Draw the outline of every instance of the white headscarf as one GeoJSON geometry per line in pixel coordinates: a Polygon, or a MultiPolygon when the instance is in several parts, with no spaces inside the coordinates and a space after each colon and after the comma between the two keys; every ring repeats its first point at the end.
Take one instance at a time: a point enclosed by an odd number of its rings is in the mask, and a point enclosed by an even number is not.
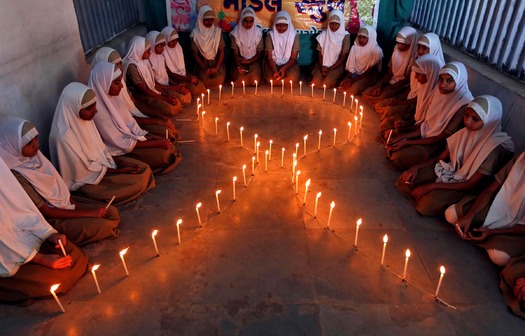
{"type": "MultiPolygon", "coordinates": [[[[186,71],[183,50],[178,42],[175,47],[171,49],[168,45],[164,48],[163,55],[165,60],[165,64],[172,73],[177,74],[182,76],[186,76],[186,71]]],[[[162,30],[162,34],[166,37],[166,43],[170,42],[178,38],[178,33],[173,27],[167,26],[162,30]]]]}
{"type": "Polygon", "coordinates": [[[393,76],[388,83],[393,84],[408,77],[411,67],[413,61],[417,55],[417,40],[418,36],[416,31],[413,27],[405,26],[397,33],[396,42],[404,43],[409,45],[409,49],[403,52],[399,51],[397,44],[392,55],[391,62],[391,69],[393,73],[393,76]]]}
{"type": "Polygon", "coordinates": [[[506,149],[512,152],[514,151],[514,145],[510,137],[506,133],[501,131],[502,104],[496,97],[486,95],[475,98],[468,106],[474,110],[483,121],[483,127],[477,131],[470,131],[464,128],[447,138],[447,144],[450,154],[450,164],[442,161],[436,164],[435,169],[436,175],[438,176],[437,181],[446,183],[467,181],[473,176],[486,158],[497,146],[501,145],[506,149]]]}
{"type": "MultiPolygon", "coordinates": [[[[139,73],[143,80],[146,86],[152,91],[158,94],[161,94],[155,87],[155,77],[149,61],[142,59],[144,53],[146,49],[147,42],[144,37],[134,36],[131,40],[129,45],[128,52],[123,61],[124,67],[124,72],[123,77],[126,78],[127,70],[130,64],[134,64],[137,66],[139,73]]],[[[149,49],[151,46],[148,46],[149,49]]]]}
{"type": "Polygon", "coordinates": [[[351,73],[360,75],[373,66],[378,65],[378,70],[380,70],[380,63],[383,57],[383,53],[382,50],[377,43],[377,33],[373,27],[366,25],[359,29],[358,35],[366,35],[368,38],[368,43],[364,46],[359,45],[358,39],[355,40],[348,57],[345,68],[351,73]]]}
{"type": "Polygon", "coordinates": [[[234,36],[237,44],[239,48],[239,52],[241,56],[245,59],[250,59],[254,57],[257,53],[257,46],[262,38],[262,29],[256,26],[257,20],[254,10],[250,7],[247,7],[242,10],[240,19],[238,23],[232,31],[230,35],[234,36]],[[245,29],[242,23],[246,17],[252,17],[254,20],[254,24],[249,30],[245,29]]]}
{"type": "Polygon", "coordinates": [[[427,110],[430,104],[432,95],[431,95],[436,86],[442,64],[436,56],[428,54],[422,56],[415,60],[412,69],[412,74],[420,73],[426,75],[428,81],[424,84],[419,84],[416,107],[414,118],[417,125],[421,124],[425,119],[427,110]]]}
{"type": "Polygon", "coordinates": [[[0,173],[2,177],[2,186],[0,189],[0,212],[2,216],[0,227],[0,277],[6,277],[13,276],[18,270],[21,265],[32,260],[39,250],[42,243],[51,235],[57,232],[46,221],[4,162],[0,158],[0,173]]]}
{"type": "Polygon", "coordinates": [[[27,121],[17,117],[6,117],[0,120],[0,156],[5,162],[9,169],[17,171],[25,177],[42,197],[50,204],[55,207],[63,209],[75,209],[74,205],[70,203],[70,193],[65,183],[49,160],[39,151],[32,157],[26,157],[22,155],[22,150],[24,146],[38,135],[38,131],[34,127],[30,130],[22,137],[22,130],[27,121]]]}
{"type": "Polygon", "coordinates": [[[198,14],[196,25],[190,35],[193,40],[197,46],[200,52],[206,60],[214,60],[217,54],[220,42],[221,36],[221,29],[214,25],[212,27],[208,28],[204,25],[203,21],[205,13],[209,11],[213,11],[210,6],[205,5],[200,8],[198,14]]]}
{"type": "Polygon", "coordinates": [[[340,55],[342,50],[342,46],[345,36],[349,34],[344,27],[344,17],[343,13],[339,10],[334,10],[330,12],[328,20],[328,25],[332,22],[336,22],[340,24],[339,28],[336,32],[332,32],[329,26],[322,32],[316,38],[318,42],[322,49],[323,59],[323,66],[329,67],[336,63],[340,55]]]}
{"type": "Polygon", "coordinates": [[[85,184],[98,184],[105,174],[108,168],[117,168],[100,135],[93,121],[82,120],[79,115],[80,110],[93,104],[93,100],[83,105],[82,101],[85,94],[90,88],[83,84],[74,82],[67,85],[62,92],[57,105],[49,137],[50,152],[52,161],[57,168],[58,166],[62,177],[71,191],[76,190],[85,184]]]}
{"type": "Polygon", "coordinates": [[[291,56],[296,35],[296,32],[289,15],[286,11],[279,11],[276,15],[273,25],[273,29],[268,33],[272,40],[273,45],[272,58],[275,63],[280,66],[286,64],[289,60],[291,56]],[[280,23],[288,24],[288,28],[286,32],[282,34],[278,33],[276,26],[279,22],[280,23]]]}
{"type": "Polygon", "coordinates": [[[166,68],[164,57],[162,54],[156,54],[155,49],[155,45],[166,42],[165,38],[160,32],[156,31],[151,31],[146,34],[146,39],[151,46],[151,55],[148,60],[154,73],[155,81],[161,84],[165,85],[169,85],[169,77],[166,68]]]}
{"type": "Polygon", "coordinates": [[[468,87],[468,74],[464,65],[459,62],[452,62],[447,64],[439,71],[439,75],[444,74],[449,74],[454,80],[456,84],[455,90],[448,94],[441,94],[437,86],[431,94],[431,100],[426,113],[425,119],[421,125],[421,137],[426,138],[439,135],[445,130],[449,122],[460,108],[470,102],[474,98],[471,93],[468,87]]]}
{"type": "Polygon", "coordinates": [[[509,227],[518,224],[525,224],[525,153],[522,153],[514,163],[511,170],[502,186],[491,205],[485,220],[483,226],[491,229],[509,227]]]}
{"type": "Polygon", "coordinates": [[[89,85],[94,91],[97,97],[97,113],[94,118],[95,123],[99,132],[111,155],[117,156],[131,152],[138,141],[145,141],[147,132],[142,130],[130,113],[124,101],[117,96],[110,96],[109,91],[112,81],[120,76],[121,72],[115,65],[108,62],[101,62],[92,69],[89,79],[89,85]]]}
{"type": "Polygon", "coordinates": [[[109,47],[100,47],[102,48],[98,49],[91,63],[92,68],[97,64],[101,62],[109,62],[115,64],[122,61],[122,58],[121,58],[119,53],[114,49],[109,47]],[[110,57],[112,53],[117,53],[115,54],[119,56],[113,60],[110,61],[110,57]]]}

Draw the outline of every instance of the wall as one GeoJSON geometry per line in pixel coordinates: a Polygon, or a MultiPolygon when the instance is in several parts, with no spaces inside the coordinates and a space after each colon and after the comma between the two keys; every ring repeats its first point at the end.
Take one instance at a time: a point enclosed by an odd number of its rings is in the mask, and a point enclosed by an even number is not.
{"type": "Polygon", "coordinates": [[[72,81],[78,81],[85,82],[88,74],[88,66],[84,59],[73,1],[54,0],[38,1],[20,0],[16,1],[8,0],[0,0],[0,50],[0,114],[15,115],[33,121],[40,133],[40,141],[43,152],[48,154],[48,135],[56,104],[63,87],[72,81]]]}

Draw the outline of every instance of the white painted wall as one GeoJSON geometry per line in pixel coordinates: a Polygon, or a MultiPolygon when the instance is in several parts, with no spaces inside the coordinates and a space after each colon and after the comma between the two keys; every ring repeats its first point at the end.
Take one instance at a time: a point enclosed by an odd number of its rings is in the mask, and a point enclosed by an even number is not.
{"type": "Polygon", "coordinates": [[[73,1],[55,0],[36,1],[26,0],[0,0],[0,113],[8,115],[15,115],[32,121],[39,130],[41,147],[44,153],[48,153],[48,135],[56,104],[63,87],[72,81],[79,81],[84,82],[87,78],[89,68],[84,58],[73,1]]]}

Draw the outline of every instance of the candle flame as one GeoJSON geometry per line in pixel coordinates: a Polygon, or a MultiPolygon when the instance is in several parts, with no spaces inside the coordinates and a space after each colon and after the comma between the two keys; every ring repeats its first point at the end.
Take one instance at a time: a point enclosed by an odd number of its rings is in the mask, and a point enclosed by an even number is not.
{"type": "Polygon", "coordinates": [[[335,203],[333,200],[330,205],[331,208],[334,208],[335,207],[335,203]]]}
{"type": "Polygon", "coordinates": [[[334,127],[334,133],[338,132],[337,131],[336,127],[335,129],[334,127]]]}
{"type": "Polygon", "coordinates": [[[306,182],[306,187],[310,187],[309,186],[311,182],[311,179],[308,179],[306,182]]]}
{"type": "Polygon", "coordinates": [[[282,84],[284,84],[284,80],[281,80],[282,84]]]}
{"type": "Polygon", "coordinates": [[[351,126],[353,124],[350,122],[348,122],[348,126],[351,126]]]}
{"type": "Polygon", "coordinates": [[[362,218],[359,218],[357,221],[357,226],[360,226],[362,223],[362,218]]]}
{"type": "Polygon", "coordinates": [[[361,118],[363,116],[363,112],[361,110],[360,114],[361,118]]]}
{"type": "Polygon", "coordinates": [[[178,227],[181,223],[182,225],[182,219],[178,219],[176,223],[176,224],[178,227]]]}
{"type": "Polygon", "coordinates": [[[220,119],[217,117],[216,116],[215,121],[218,121],[220,119]]]}
{"type": "Polygon", "coordinates": [[[222,89],[222,85],[219,85],[219,88],[222,89]]]}
{"type": "Polygon", "coordinates": [[[254,84],[258,84],[258,81],[257,80],[253,81],[256,83],[254,84]]]}
{"type": "Polygon", "coordinates": [[[255,161],[255,156],[252,156],[252,161],[255,161]]]}
{"type": "Polygon", "coordinates": [[[200,101],[200,98],[197,98],[197,103],[201,102],[200,101]]]}
{"type": "Polygon", "coordinates": [[[254,134],[254,138],[257,139],[258,138],[258,134],[256,134],[258,133],[254,134]]]}
{"type": "Polygon", "coordinates": [[[311,88],[313,88],[315,84],[310,85],[313,87],[311,88]]]}
{"type": "Polygon", "coordinates": [[[291,83],[292,83],[292,80],[288,81],[291,83]]]}
{"type": "Polygon", "coordinates": [[[326,88],[326,84],[323,84],[323,88],[326,88]]]}
{"type": "Polygon", "coordinates": [[[269,142],[271,144],[273,144],[273,140],[270,139],[269,142]]]}
{"type": "Polygon", "coordinates": [[[297,161],[295,160],[294,159],[293,166],[297,166],[297,161]]]}
{"type": "Polygon", "coordinates": [[[445,273],[445,268],[446,267],[442,266],[440,268],[440,272],[443,276],[445,273]]]}
{"type": "Polygon", "coordinates": [[[221,190],[217,190],[216,193],[216,195],[219,195],[222,191],[221,190]]]}
{"type": "Polygon", "coordinates": [[[386,244],[388,241],[388,236],[386,233],[383,238],[383,242],[386,244]]]}
{"type": "Polygon", "coordinates": [[[350,96],[353,101],[354,97],[354,96],[352,95],[350,96]]]}
{"type": "Polygon", "coordinates": [[[299,147],[299,143],[296,143],[296,147],[299,147]]]}
{"type": "Polygon", "coordinates": [[[119,252],[119,253],[121,256],[125,255],[129,247],[125,249],[119,252]]]}
{"type": "Polygon", "coordinates": [[[197,209],[201,207],[202,205],[202,203],[200,202],[196,204],[196,207],[197,209]]]}
{"type": "Polygon", "coordinates": [[[270,80],[271,83],[273,83],[273,80],[270,80]]]}
{"type": "Polygon", "coordinates": [[[299,170],[297,170],[296,175],[300,175],[301,173],[301,171],[299,170]]]}
{"type": "Polygon", "coordinates": [[[282,152],[286,151],[285,150],[284,146],[283,148],[282,146],[282,152]]]}
{"type": "Polygon", "coordinates": [[[203,106],[200,104],[198,104],[198,108],[201,108],[203,106]]]}
{"type": "Polygon", "coordinates": [[[231,82],[232,87],[234,84],[234,82],[231,82]]]}
{"type": "Polygon", "coordinates": [[[308,135],[306,135],[302,138],[305,140],[307,140],[308,139],[308,135]]]}
{"type": "Polygon", "coordinates": [[[260,145],[260,142],[257,142],[257,147],[261,146],[260,145]]]}
{"type": "Polygon", "coordinates": [[[227,126],[231,125],[230,124],[230,122],[227,122],[227,126]]]}
{"type": "Polygon", "coordinates": [[[354,116],[354,119],[357,123],[357,118],[358,120],[357,116],[354,116]]]}
{"type": "Polygon", "coordinates": [[[92,268],[92,272],[95,272],[100,266],[98,263],[97,265],[93,265],[92,268]]]}
{"type": "Polygon", "coordinates": [[[344,93],[345,97],[347,93],[345,91],[344,93]]]}
{"type": "Polygon", "coordinates": [[[335,93],[337,90],[336,88],[333,89],[335,93]]]}
{"type": "Polygon", "coordinates": [[[206,113],[206,111],[202,111],[202,115],[203,117],[206,113]]]}
{"type": "Polygon", "coordinates": [[[267,156],[269,154],[269,150],[266,150],[265,153],[267,156]]]}
{"type": "Polygon", "coordinates": [[[408,258],[409,258],[411,254],[410,250],[408,249],[407,249],[405,254],[407,259],[408,258]]]}
{"type": "Polygon", "coordinates": [[[154,230],[152,233],[152,238],[153,238],[157,235],[158,231],[159,230],[154,230]]]}
{"type": "Polygon", "coordinates": [[[356,105],[358,103],[358,99],[355,99],[356,105]]]}
{"type": "Polygon", "coordinates": [[[210,89],[207,89],[208,94],[210,91],[210,89]]]}
{"type": "Polygon", "coordinates": [[[242,82],[243,86],[245,83],[244,79],[242,82]]]}
{"type": "Polygon", "coordinates": [[[233,182],[236,182],[237,181],[237,177],[235,175],[233,178],[233,182]]]}
{"type": "Polygon", "coordinates": [[[247,169],[246,168],[246,165],[243,165],[243,170],[247,169]]]}
{"type": "Polygon", "coordinates": [[[302,84],[302,81],[298,82],[301,84],[302,84]]]}
{"type": "Polygon", "coordinates": [[[360,104],[360,109],[363,110],[363,106],[361,105],[360,104]]]}
{"type": "Polygon", "coordinates": [[[321,192],[318,192],[316,196],[316,198],[320,198],[322,194],[321,192]]]}
{"type": "Polygon", "coordinates": [[[321,135],[323,133],[322,130],[319,130],[319,135],[321,135]]]}
{"type": "Polygon", "coordinates": [[[50,289],[50,291],[54,293],[56,290],[60,285],[61,284],[54,284],[56,285],[52,285],[50,289]]]}

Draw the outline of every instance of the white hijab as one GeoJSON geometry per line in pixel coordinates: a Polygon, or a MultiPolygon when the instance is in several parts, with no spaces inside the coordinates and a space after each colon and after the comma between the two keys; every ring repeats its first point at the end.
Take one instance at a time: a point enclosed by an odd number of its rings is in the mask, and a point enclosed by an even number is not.
{"type": "Polygon", "coordinates": [[[143,80],[146,86],[152,91],[158,94],[161,94],[155,87],[155,77],[149,61],[142,59],[144,53],[146,49],[146,47],[151,48],[151,46],[147,46],[148,44],[144,37],[134,36],[131,40],[129,45],[128,52],[123,61],[124,67],[124,72],[123,76],[125,80],[127,71],[130,64],[134,64],[137,66],[139,73],[143,80]]]}
{"type": "Polygon", "coordinates": [[[514,163],[510,172],[491,205],[485,220],[483,226],[491,229],[509,227],[518,224],[525,224],[525,153],[522,153],[514,163]]]}
{"type": "MultiPolygon", "coordinates": [[[[168,45],[164,48],[163,55],[165,60],[165,64],[168,69],[173,73],[182,76],[186,76],[186,71],[183,50],[178,42],[175,47],[171,49],[168,45]]],[[[172,27],[168,26],[163,29],[161,33],[165,36],[166,40],[166,45],[167,43],[179,38],[177,31],[172,27]]]]}
{"type": "Polygon", "coordinates": [[[501,131],[502,106],[500,101],[496,97],[485,95],[476,98],[467,106],[471,108],[477,113],[484,123],[482,128],[477,131],[470,131],[464,128],[447,138],[447,144],[450,154],[450,164],[442,161],[436,164],[435,169],[436,175],[438,176],[437,181],[446,183],[467,181],[473,176],[486,158],[497,146],[501,145],[506,149],[512,152],[514,151],[514,146],[510,137],[506,133],[501,131]]]}
{"type": "Polygon", "coordinates": [[[420,73],[426,75],[428,81],[424,84],[419,84],[419,87],[417,95],[416,111],[414,117],[416,125],[421,124],[425,119],[427,110],[431,101],[431,95],[437,84],[440,69],[443,66],[437,57],[429,54],[422,56],[415,60],[412,69],[412,74],[420,73]]]}
{"type": "Polygon", "coordinates": [[[370,68],[376,65],[378,66],[378,70],[380,70],[380,63],[383,57],[383,53],[382,50],[377,43],[377,33],[373,27],[366,25],[359,29],[358,36],[363,35],[368,37],[368,43],[364,46],[360,46],[357,38],[354,42],[354,44],[351,49],[346,64],[345,69],[351,73],[360,75],[370,68]]]}
{"type": "Polygon", "coordinates": [[[213,11],[210,6],[206,5],[200,8],[198,14],[196,25],[190,35],[193,40],[197,46],[200,52],[206,60],[214,60],[217,54],[220,42],[221,36],[221,29],[214,25],[212,27],[208,28],[204,25],[203,21],[205,13],[209,11],[213,11]]]}
{"type": "Polygon", "coordinates": [[[398,33],[396,37],[396,42],[407,44],[410,46],[409,49],[403,52],[399,51],[397,44],[392,55],[391,62],[391,69],[393,76],[388,83],[393,84],[408,77],[411,67],[413,61],[417,55],[417,40],[418,36],[416,30],[413,28],[408,26],[404,26],[398,33]]]}
{"type": "Polygon", "coordinates": [[[131,152],[138,141],[145,141],[147,132],[142,130],[130,113],[124,101],[117,96],[110,96],[109,91],[112,81],[121,76],[121,72],[116,65],[106,62],[101,62],[94,67],[91,72],[88,85],[93,89],[98,99],[97,104],[97,113],[93,119],[101,136],[111,155],[116,156],[125,154],[131,152]]]}
{"type": "Polygon", "coordinates": [[[0,158],[0,173],[2,177],[2,186],[0,189],[0,211],[2,218],[0,225],[0,277],[7,277],[15,275],[21,265],[32,260],[39,250],[42,243],[51,235],[57,232],[46,221],[27,194],[13,175],[5,163],[0,158]]]}
{"type": "Polygon", "coordinates": [[[0,155],[9,169],[17,171],[27,179],[35,189],[48,203],[57,208],[66,209],[75,209],[74,205],[70,203],[70,193],[64,181],[49,160],[39,151],[32,157],[26,157],[22,155],[22,148],[38,135],[38,131],[33,127],[22,136],[22,130],[27,121],[17,117],[5,117],[0,122],[0,155]]]}
{"type": "Polygon", "coordinates": [[[468,74],[464,65],[459,62],[452,62],[447,64],[440,70],[439,75],[444,74],[449,74],[454,80],[456,84],[455,90],[448,94],[441,94],[437,85],[431,95],[431,101],[427,110],[425,118],[421,125],[421,137],[426,138],[438,135],[445,130],[449,122],[460,108],[474,99],[468,87],[468,74]]]}
{"type": "Polygon", "coordinates": [[[82,104],[83,97],[90,88],[83,84],[74,82],[67,85],[62,92],[57,105],[49,137],[50,152],[52,161],[57,168],[58,166],[62,177],[71,191],[76,190],[85,184],[98,184],[105,174],[108,168],[116,168],[114,161],[102,140],[94,122],[81,119],[79,115],[80,110],[93,104],[97,99],[82,104]]]}
{"type": "Polygon", "coordinates": [[[344,17],[343,13],[339,10],[331,10],[328,20],[328,25],[333,22],[341,24],[336,32],[332,32],[329,26],[322,32],[316,38],[318,42],[322,49],[323,59],[323,66],[329,67],[336,63],[341,53],[342,49],[343,41],[345,36],[349,34],[345,29],[344,21],[344,17]]]}
{"type": "Polygon", "coordinates": [[[157,31],[151,31],[146,34],[146,39],[151,46],[151,54],[148,60],[154,73],[155,81],[161,84],[165,85],[169,85],[169,77],[166,68],[165,60],[163,55],[156,54],[155,49],[156,44],[165,43],[166,41],[165,37],[161,33],[157,31]]]}
{"type": "Polygon", "coordinates": [[[273,29],[268,33],[272,40],[273,45],[272,58],[275,63],[279,66],[286,64],[289,60],[291,56],[296,35],[296,31],[292,23],[291,19],[289,15],[286,11],[279,11],[276,15],[273,25],[273,29]],[[282,34],[278,33],[276,26],[279,23],[283,23],[288,25],[288,28],[286,32],[282,34]]]}
{"type": "Polygon", "coordinates": [[[109,47],[100,47],[102,48],[98,49],[91,63],[92,68],[97,64],[101,62],[109,62],[115,64],[122,61],[122,58],[121,58],[119,53],[114,49],[109,47]],[[117,53],[115,54],[119,56],[114,59],[110,61],[110,58],[112,53],[117,53]]]}
{"type": "Polygon", "coordinates": [[[241,56],[245,59],[250,59],[254,57],[257,53],[257,46],[262,38],[262,29],[257,26],[257,19],[254,11],[251,7],[247,7],[242,10],[240,20],[230,34],[235,37],[236,42],[239,48],[239,52],[241,56]],[[245,29],[242,23],[246,17],[252,17],[254,20],[254,24],[249,30],[245,29]]]}

